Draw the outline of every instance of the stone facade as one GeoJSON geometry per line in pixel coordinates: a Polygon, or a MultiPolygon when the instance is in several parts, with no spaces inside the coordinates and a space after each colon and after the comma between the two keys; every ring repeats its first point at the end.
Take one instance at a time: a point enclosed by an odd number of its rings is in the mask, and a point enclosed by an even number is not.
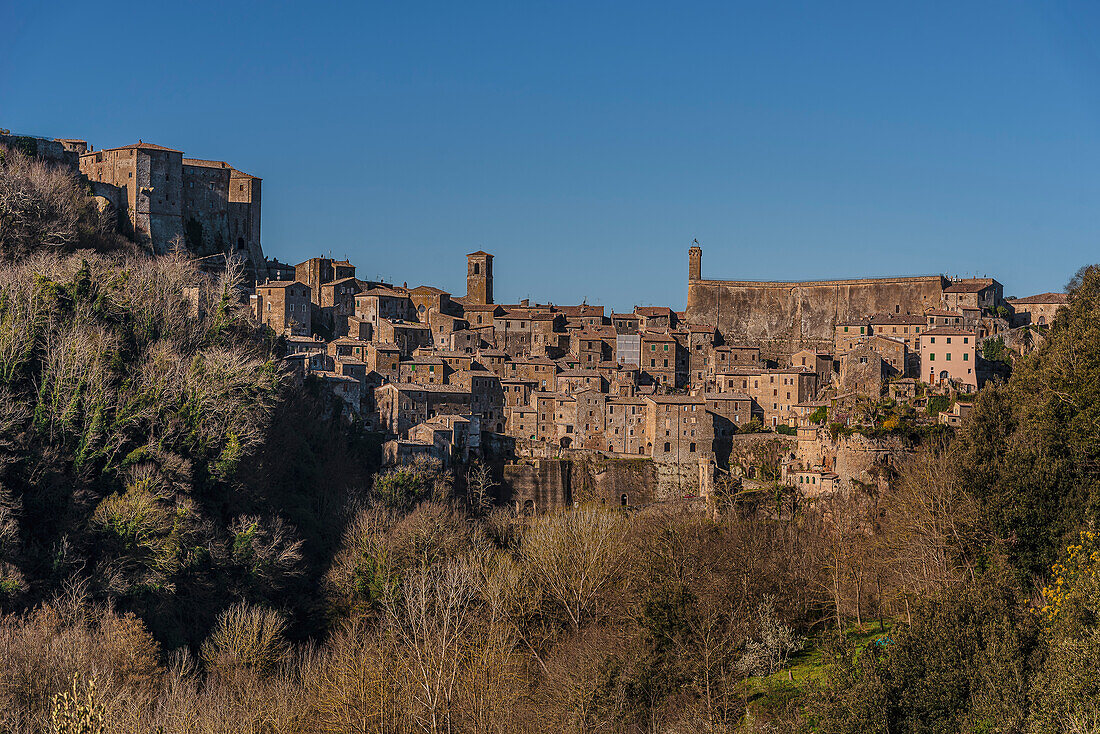
{"type": "MultiPolygon", "coordinates": [[[[157,253],[167,252],[177,241],[182,242],[189,252],[200,257],[238,256],[246,266],[246,275],[253,280],[263,280],[268,273],[260,242],[261,202],[261,179],[239,171],[224,161],[184,158],[181,151],[139,141],[132,145],[97,151],[84,151],[79,155],[78,170],[92,182],[96,193],[112,200],[126,220],[134,239],[157,253]]],[[[221,265],[214,259],[212,266],[221,265]]]]}

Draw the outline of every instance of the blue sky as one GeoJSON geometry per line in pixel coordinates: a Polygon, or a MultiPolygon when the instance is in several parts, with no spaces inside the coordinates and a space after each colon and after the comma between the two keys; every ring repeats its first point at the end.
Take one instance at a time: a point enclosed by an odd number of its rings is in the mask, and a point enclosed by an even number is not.
{"type": "Polygon", "coordinates": [[[1079,265],[1100,260],[1100,2],[719,2],[363,2],[16,3],[0,0],[0,126],[28,134],[85,138],[99,148],[146,140],[233,164],[264,179],[263,243],[266,254],[294,262],[322,252],[352,258],[364,275],[464,292],[465,253],[482,248],[496,255],[496,299],[602,303],[620,310],[637,303],[684,306],[688,247],[694,237],[703,245],[705,278],[788,279],[935,273],[993,275],[1015,296],[1060,289],[1079,265]]]}

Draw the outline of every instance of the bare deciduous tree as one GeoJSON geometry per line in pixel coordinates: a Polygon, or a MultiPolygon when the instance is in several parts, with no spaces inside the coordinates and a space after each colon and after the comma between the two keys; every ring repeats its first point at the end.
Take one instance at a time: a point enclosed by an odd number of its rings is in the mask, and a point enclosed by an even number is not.
{"type": "Polygon", "coordinates": [[[522,541],[522,554],[527,574],[554,604],[575,632],[590,618],[598,617],[607,598],[621,578],[620,570],[627,553],[627,529],[622,515],[593,508],[581,508],[536,518],[522,541]]]}

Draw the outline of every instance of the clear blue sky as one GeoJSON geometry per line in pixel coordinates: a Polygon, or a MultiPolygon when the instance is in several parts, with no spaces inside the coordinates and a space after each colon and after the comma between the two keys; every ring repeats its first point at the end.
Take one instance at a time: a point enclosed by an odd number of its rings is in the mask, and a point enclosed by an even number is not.
{"type": "Polygon", "coordinates": [[[694,237],[704,246],[705,277],[786,279],[933,273],[994,275],[1016,296],[1061,288],[1077,267],[1100,257],[1100,2],[781,2],[434,2],[300,3],[0,2],[0,126],[24,133],[86,139],[101,148],[144,140],[223,160],[264,179],[263,244],[266,253],[291,262],[328,252],[355,260],[361,274],[464,292],[465,253],[482,248],[495,254],[497,301],[599,302],[622,310],[636,303],[684,306],[688,247],[694,237]]]}

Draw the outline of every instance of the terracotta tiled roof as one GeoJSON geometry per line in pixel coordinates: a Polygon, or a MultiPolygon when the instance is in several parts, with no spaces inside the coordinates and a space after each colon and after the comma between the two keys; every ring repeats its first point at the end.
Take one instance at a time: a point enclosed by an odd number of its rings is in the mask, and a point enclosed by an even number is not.
{"type": "Polygon", "coordinates": [[[936,336],[940,335],[949,336],[967,336],[974,337],[977,335],[972,331],[971,331],[954,327],[948,327],[944,326],[931,329],[922,333],[922,336],[936,336]]]}
{"type": "Polygon", "coordinates": [[[925,322],[925,316],[921,314],[887,314],[875,314],[870,318],[870,322],[874,325],[884,324],[891,325],[911,325],[916,324],[923,325],[925,322]]]}
{"type": "Polygon", "coordinates": [[[228,169],[233,168],[226,161],[217,161],[201,159],[188,158],[184,157],[182,160],[182,164],[200,167],[223,168],[228,169]]]}
{"type": "Polygon", "coordinates": [[[658,404],[702,404],[705,402],[703,397],[699,396],[671,395],[650,395],[646,399],[658,404]]]}
{"type": "Polygon", "coordinates": [[[674,313],[671,308],[667,307],[653,306],[636,306],[634,310],[637,315],[648,317],[667,316],[672,317],[674,313]]]}
{"type": "Polygon", "coordinates": [[[1036,304],[1068,304],[1069,300],[1068,294],[1062,293],[1045,293],[1017,299],[1010,299],[1008,302],[1014,305],[1019,304],[1027,305],[1036,304]]]}
{"type": "Polygon", "coordinates": [[[182,151],[154,144],[147,144],[139,141],[138,143],[107,149],[104,150],[125,150],[129,149],[152,150],[181,153],[182,151]]]}

